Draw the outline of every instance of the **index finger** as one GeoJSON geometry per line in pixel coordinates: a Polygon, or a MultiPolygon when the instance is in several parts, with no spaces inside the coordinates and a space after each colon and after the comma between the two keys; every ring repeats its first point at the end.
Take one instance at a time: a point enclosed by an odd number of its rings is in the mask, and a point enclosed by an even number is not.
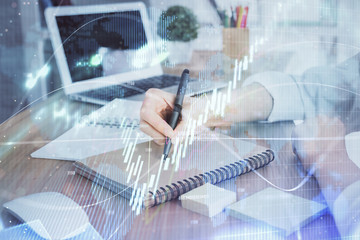
{"type": "Polygon", "coordinates": [[[142,119],[149,124],[156,130],[162,134],[166,136],[171,138],[174,134],[174,131],[167,122],[156,113],[157,112],[146,110],[148,109],[144,109],[142,112],[142,119]]]}

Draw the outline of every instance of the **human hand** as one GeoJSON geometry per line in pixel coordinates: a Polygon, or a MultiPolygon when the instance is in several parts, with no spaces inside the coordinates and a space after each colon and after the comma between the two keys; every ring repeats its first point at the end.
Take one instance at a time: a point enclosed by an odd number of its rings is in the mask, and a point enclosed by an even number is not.
{"type": "MultiPolygon", "coordinates": [[[[185,128],[190,119],[199,120],[199,116],[204,114],[207,101],[206,97],[193,98],[185,97],[182,108],[181,117],[177,126],[174,130],[168,125],[167,121],[170,117],[174,107],[173,103],[175,100],[176,95],[157,89],[149,89],[146,93],[140,112],[140,129],[153,138],[155,143],[162,145],[165,143],[165,136],[173,139],[178,136],[185,137],[185,128]]],[[[196,124],[196,128],[194,130],[194,134],[198,134],[204,127],[220,127],[229,126],[231,123],[223,121],[222,119],[214,117],[212,114],[209,114],[206,123],[200,124],[196,124]]]]}
{"type": "Polygon", "coordinates": [[[345,127],[342,121],[338,118],[332,118],[324,116],[318,116],[320,117],[305,121],[305,123],[296,127],[293,133],[292,139],[293,143],[293,150],[298,157],[305,169],[314,175],[329,205],[332,206],[333,202],[344,189],[359,180],[360,170],[348,156],[345,141],[345,127]]]}
{"type": "Polygon", "coordinates": [[[306,120],[303,124],[296,126],[292,134],[293,150],[298,156],[302,162],[304,167],[308,168],[315,163],[319,164],[325,156],[329,156],[337,154],[341,151],[346,154],[345,143],[344,136],[345,138],[345,127],[341,120],[337,118],[332,118],[325,116],[318,116],[317,118],[306,120]]]}
{"type": "Polygon", "coordinates": [[[165,137],[170,137],[171,139],[174,135],[174,130],[168,125],[167,121],[171,115],[173,107],[173,103],[175,99],[175,95],[163,91],[155,88],[150,88],[145,94],[145,98],[142,105],[140,112],[140,130],[147,134],[153,138],[155,143],[160,144],[164,144],[165,137]]]}
{"type": "Polygon", "coordinates": [[[153,138],[155,143],[162,145],[165,143],[165,137],[174,138],[184,127],[186,120],[189,115],[190,111],[191,102],[189,97],[185,97],[183,104],[182,113],[176,128],[173,130],[167,122],[171,115],[174,107],[175,95],[158,89],[152,88],[147,91],[140,112],[140,128],[143,132],[147,134],[153,138]]]}

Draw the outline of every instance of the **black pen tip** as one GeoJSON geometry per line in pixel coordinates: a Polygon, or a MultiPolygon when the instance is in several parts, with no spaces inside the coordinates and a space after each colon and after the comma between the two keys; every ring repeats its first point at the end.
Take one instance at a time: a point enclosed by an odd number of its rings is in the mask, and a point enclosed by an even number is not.
{"type": "Polygon", "coordinates": [[[188,69],[184,69],[183,73],[185,73],[189,74],[189,70],[188,69]]]}
{"type": "Polygon", "coordinates": [[[163,158],[163,159],[165,162],[168,156],[166,153],[163,158]]]}

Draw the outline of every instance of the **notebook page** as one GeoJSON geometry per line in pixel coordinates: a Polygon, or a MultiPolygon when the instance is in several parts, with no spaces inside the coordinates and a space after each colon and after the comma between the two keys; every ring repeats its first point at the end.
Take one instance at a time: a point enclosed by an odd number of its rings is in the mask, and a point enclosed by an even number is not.
{"type": "Polygon", "coordinates": [[[87,116],[83,117],[82,121],[66,132],[48,144],[31,154],[32,158],[40,158],[75,161],[82,159],[123,148],[128,144],[128,140],[138,138],[139,143],[151,140],[136,127],[139,121],[139,114],[142,103],[137,101],[130,101],[117,98],[103,107],[93,112],[87,116]],[[129,127],[103,126],[104,123],[122,125],[133,126],[133,130],[129,127]],[[97,127],[93,125],[98,124],[97,127]]]}

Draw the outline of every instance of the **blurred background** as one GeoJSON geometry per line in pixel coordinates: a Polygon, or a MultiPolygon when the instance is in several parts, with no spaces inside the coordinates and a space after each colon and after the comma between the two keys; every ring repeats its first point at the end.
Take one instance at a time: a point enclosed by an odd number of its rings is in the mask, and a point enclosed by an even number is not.
{"type": "MultiPolygon", "coordinates": [[[[298,75],[310,67],[321,65],[332,65],[340,62],[354,55],[359,52],[360,40],[360,1],[356,0],[263,0],[241,1],[219,0],[215,2],[221,7],[225,9],[232,5],[249,5],[248,27],[250,31],[250,45],[255,48],[255,60],[251,67],[252,73],[273,70],[298,75]]],[[[46,98],[47,94],[61,87],[61,83],[56,65],[43,14],[45,8],[50,5],[64,5],[71,4],[75,5],[96,4],[127,1],[109,0],[104,1],[96,0],[27,0],[1,0],[0,7],[0,124],[27,105],[39,98],[46,98]]],[[[194,44],[194,50],[201,50],[222,51],[222,29],[218,15],[209,0],[148,0],[144,2],[149,8],[150,19],[157,19],[162,11],[173,5],[184,5],[190,7],[198,18],[200,25],[199,35],[194,44]]]]}

